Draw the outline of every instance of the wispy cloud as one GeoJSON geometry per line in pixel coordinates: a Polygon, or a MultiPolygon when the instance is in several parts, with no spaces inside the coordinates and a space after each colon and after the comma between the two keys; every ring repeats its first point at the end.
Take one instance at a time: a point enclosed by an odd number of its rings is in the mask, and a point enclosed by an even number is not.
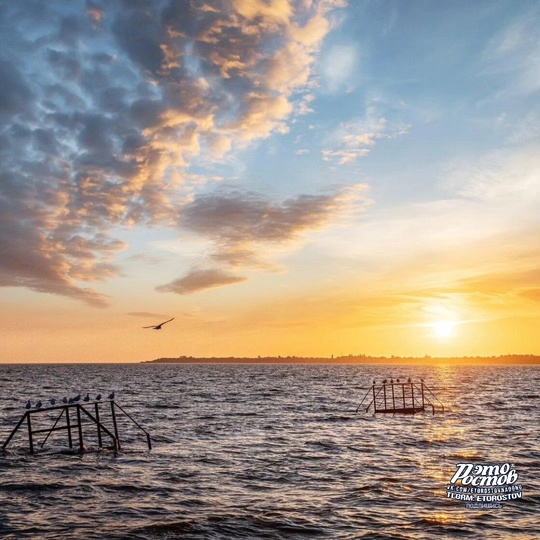
{"type": "Polygon", "coordinates": [[[494,203],[503,204],[505,209],[515,214],[522,213],[525,207],[536,213],[535,207],[540,197],[539,181],[540,175],[540,166],[539,149],[537,145],[530,145],[518,149],[512,148],[504,148],[484,155],[477,160],[457,161],[448,166],[448,176],[444,184],[446,188],[464,197],[494,203]]]}
{"type": "Polygon", "coordinates": [[[357,46],[353,44],[339,44],[331,47],[325,52],[321,59],[319,69],[322,80],[323,88],[330,93],[337,93],[350,90],[353,82],[353,76],[358,76],[358,70],[359,56],[357,46]]]}
{"type": "Polygon", "coordinates": [[[157,290],[163,292],[172,292],[177,294],[184,295],[233,284],[239,283],[247,280],[247,278],[230,273],[217,268],[193,268],[188,274],[166,285],[157,287],[157,290]]]}
{"type": "Polygon", "coordinates": [[[341,123],[337,130],[327,138],[327,144],[329,148],[322,150],[323,160],[334,164],[343,165],[354,162],[359,158],[367,156],[378,140],[395,138],[406,134],[411,127],[401,122],[389,122],[386,117],[381,114],[376,106],[369,106],[363,118],[341,123]]]}
{"type": "Polygon", "coordinates": [[[481,58],[481,71],[483,75],[500,76],[504,77],[504,87],[496,94],[500,97],[509,93],[522,95],[537,92],[540,88],[540,76],[538,67],[540,60],[540,11],[537,5],[527,10],[522,11],[501,30],[489,40],[481,58]]]}
{"type": "Polygon", "coordinates": [[[157,313],[147,312],[128,312],[127,315],[144,318],[165,318],[168,316],[166,315],[157,313]]]}

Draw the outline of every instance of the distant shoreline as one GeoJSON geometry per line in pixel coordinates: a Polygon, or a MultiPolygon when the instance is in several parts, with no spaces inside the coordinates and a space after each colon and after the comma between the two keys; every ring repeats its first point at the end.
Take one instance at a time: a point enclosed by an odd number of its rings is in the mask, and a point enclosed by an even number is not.
{"type": "Polygon", "coordinates": [[[395,357],[348,356],[335,357],[298,357],[294,356],[282,357],[189,357],[185,356],[173,358],[160,358],[141,362],[145,363],[176,364],[308,364],[351,365],[378,364],[391,364],[468,365],[540,365],[540,356],[532,355],[505,355],[494,357],[395,357]]]}

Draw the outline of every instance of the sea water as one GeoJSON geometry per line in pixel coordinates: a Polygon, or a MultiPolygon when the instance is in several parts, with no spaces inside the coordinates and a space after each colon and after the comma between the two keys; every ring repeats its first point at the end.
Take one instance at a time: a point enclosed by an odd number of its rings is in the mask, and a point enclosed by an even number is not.
{"type": "Polygon", "coordinates": [[[117,401],[152,434],[153,449],[148,451],[144,435],[119,418],[121,451],[90,452],[81,456],[58,451],[66,448],[66,432],[55,432],[46,444],[48,450],[29,456],[27,435],[22,429],[0,457],[0,536],[4,539],[260,539],[456,539],[540,539],[540,368],[535,366],[483,367],[360,365],[207,365],[152,364],[72,365],[0,365],[0,437],[2,444],[24,412],[25,401],[115,391],[117,401]],[[448,496],[447,486],[461,463],[508,465],[517,473],[523,496],[503,502],[500,508],[467,508],[465,501],[448,496]],[[445,414],[387,415],[354,411],[374,379],[422,377],[446,407],[445,414]]]}

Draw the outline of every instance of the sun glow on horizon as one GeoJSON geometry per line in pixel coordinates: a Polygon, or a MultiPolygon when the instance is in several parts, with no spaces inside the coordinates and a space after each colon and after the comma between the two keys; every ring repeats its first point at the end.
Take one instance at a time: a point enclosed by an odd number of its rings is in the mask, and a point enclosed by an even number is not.
{"type": "Polygon", "coordinates": [[[449,321],[440,321],[433,324],[433,328],[435,329],[436,336],[440,338],[448,338],[452,336],[454,328],[456,325],[456,323],[449,321]]]}

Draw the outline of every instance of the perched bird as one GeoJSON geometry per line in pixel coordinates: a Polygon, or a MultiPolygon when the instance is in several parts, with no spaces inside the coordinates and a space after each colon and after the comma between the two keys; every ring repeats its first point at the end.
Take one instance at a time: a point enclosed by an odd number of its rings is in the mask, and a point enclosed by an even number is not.
{"type": "Polygon", "coordinates": [[[69,398],[68,403],[68,404],[72,404],[74,403],[74,399],[73,398],[69,398]]]}
{"type": "Polygon", "coordinates": [[[66,397],[64,397],[62,401],[65,405],[66,404],[68,403],[68,398],[66,397]]]}
{"type": "Polygon", "coordinates": [[[52,398],[48,401],[50,401],[50,404],[54,406],[56,402],[57,401],[53,398],[52,398]]]}
{"type": "Polygon", "coordinates": [[[109,400],[114,400],[115,394],[115,392],[114,391],[110,393],[108,397],[109,400]]]}
{"type": "Polygon", "coordinates": [[[141,327],[145,329],[152,328],[150,329],[160,330],[162,326],[163,325],[175,319],[174,318],[174,317],[157,325],[153,325],[145,327],[141,327]]]}
{"type": "Polygon", "coordinates": [[[25,406],[26,409],[30,409],[32,405],[30,400],[28,400],[25,406]]]}
{"type": "Polygon", "coordinates": [[[399,377],[398,379],[395,380],[399,383],[400,381],[399,377]]]}
{"type": "Polygon", "coordinates": [[[387,383],[387,379],[384,379],[383,382],[383,384],[386,384],[387,383]]]}
{"type": "Polygon", "coordinates": [[[83,401],[88,402],[90,399],[89,393],[87,393],[83,400],[83,401]]]}
{"type": "Polygon", "coordinates": [[[391,378],[391,384],[393,384],[394,380],[393,382],[393,378],[391,378]]]}
{"type": "Polygon", "coordinates": [[[102,394],[100,393],[98,394],[97,394],[95,399],[99,401],[100,400],[102,399],[102,394]]]}
{"type": "Polygon", "coordinates": [[[38,409],[42,407],[42,401],[40,400],[36,403],[35,408],[38,409]]]}
{"type": "Polygon", "coordinates": [[[407,381],[409,383],[411,383],[411,378],[409,377],[407,381]]]}
{"type": "Polygon", "coordinates": [[[77,396],[73,398],[73,401],[76,402],[80,401],[81,397],[81,394],[77,395],[77,396]]]}

